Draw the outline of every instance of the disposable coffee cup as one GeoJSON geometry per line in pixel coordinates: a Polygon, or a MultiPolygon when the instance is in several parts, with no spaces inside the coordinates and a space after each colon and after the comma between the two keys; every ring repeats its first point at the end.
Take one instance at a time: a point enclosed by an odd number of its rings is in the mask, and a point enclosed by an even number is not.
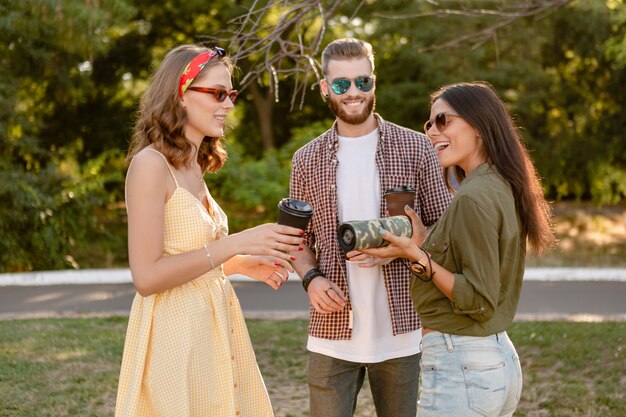
{"type": "Polygon", "coordinates": [[[383,195],[385,199],[389,216],[406,215],[404,209],[405,205],[414,206],[415,188],[408,186],[404,186],[386,190],[383,195]]]}
{"type": "Polygon", "coordinates": [[[309,221],[313,214],[313,207],[308,203],[297,199],[283,198],[278,205],[278,224],[286,225],[305,230],[309,221]]]}

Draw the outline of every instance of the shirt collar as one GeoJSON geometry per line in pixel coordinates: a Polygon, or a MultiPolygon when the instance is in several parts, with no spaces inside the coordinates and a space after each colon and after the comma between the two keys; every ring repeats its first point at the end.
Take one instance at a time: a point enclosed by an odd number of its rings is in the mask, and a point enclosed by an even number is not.
{"type": "Polygon", "coordinates": [[[497,173],[497,171],[494,165],[492,165],[487,162],[486,162],[476,167],[472,172],[467,175],[463,182],[464,183],[468,182],[477,177],[480,176],[493,173],[497,173]]]}

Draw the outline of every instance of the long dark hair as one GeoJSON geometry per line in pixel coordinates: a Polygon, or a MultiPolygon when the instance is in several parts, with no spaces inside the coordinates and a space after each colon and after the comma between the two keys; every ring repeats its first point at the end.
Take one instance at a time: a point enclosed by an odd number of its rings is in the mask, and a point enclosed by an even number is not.
{"type": "MultiPolygon", "coordinates": [[[[188,119],[186,112],[180,103],[178,92],[180,76],[185,68],[195,56],[211,49],[197,45],[181,45],[168,52],[163,61],[152,77],[152,83],[141,99],[139,108],[127,159],[129,160],[141,150],[151,144],[159,151],[165,155],[170,163],[176,168],[190,164],[194,152],[194,146],[184,135],[184,129],[188,119]]],[[[198,151],[197,161],[200,165],[203,172],[207,170],[213,172],[221,168],[226,160],[227,155],[220,137],[205,137],[198,151]]],[[[206,64],[203,71],[214,65],[225,65],[231,72],[233,67],[229,59],[218,55],[206,64]]]]}
{"type": "MultiPolygon", "coordinates": [[[[485,82],[472,82],[455,84],[442,87],[431,95],[431,104],[440,98],[449,105],[468,123],[474,127],[482,140],[482,149],[488,160],[511,186],[517,210],[523,229],[532,250],[542,252],[554,245],[555,239],[551,224],[551,209],[544,197],[540,181],[526,148],[505,105],[491,85],[485,82]]],[[[460,167],[454,166],[454,174],[460,182],[466,174],[460,167]]],[[[446,181],[449,177],[450,168],[445,168],[446,181]]]]}

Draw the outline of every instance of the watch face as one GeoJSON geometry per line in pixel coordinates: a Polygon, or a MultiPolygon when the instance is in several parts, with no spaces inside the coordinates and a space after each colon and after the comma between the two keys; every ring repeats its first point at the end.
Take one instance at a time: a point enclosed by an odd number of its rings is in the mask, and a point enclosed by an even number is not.
{"type": "Polygon", "coordinates": [[[425,266],[417,262],[411,262],[410,267],[411,271],[416,274],[420,275],[424,275],[425,273],[425,266]]]}

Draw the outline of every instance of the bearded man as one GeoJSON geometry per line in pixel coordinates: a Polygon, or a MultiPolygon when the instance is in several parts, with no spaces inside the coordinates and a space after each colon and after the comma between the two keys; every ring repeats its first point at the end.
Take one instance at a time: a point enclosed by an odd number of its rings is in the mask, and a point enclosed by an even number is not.
{"type": "Polygon", "coordinates": [[[363,40],[348,38],[332,41],[322,52],[322,69],[324,78],[320,83],[321,93],[337,119],[329,130],[300,149],[293,155],[289,197],[309,202],[314,208],[314,214],[306,230],[304,251],[298,252],[293,265],[302,280],[310,302],[309,341],[307,343],[311,417],[345,417],[354,415],[358,394],[367,374],[378,417],[414,417],[416,413],[420,358],[421,324],[410,297],[410,272],[400,259],[372,259],[357,251],[343,253],[337,238],[337,226],[344,221],[375,219],[386,215],[387,208],[383,195],[384,190],[400,187],[412,187],[416,190],[413,207],[425,225],[432,225],[448,206],[451,196],[443,180],[442,171],[433,148],[425,135],[386,121],[374,111],[376,82],[372,46],[363,40]]]}

